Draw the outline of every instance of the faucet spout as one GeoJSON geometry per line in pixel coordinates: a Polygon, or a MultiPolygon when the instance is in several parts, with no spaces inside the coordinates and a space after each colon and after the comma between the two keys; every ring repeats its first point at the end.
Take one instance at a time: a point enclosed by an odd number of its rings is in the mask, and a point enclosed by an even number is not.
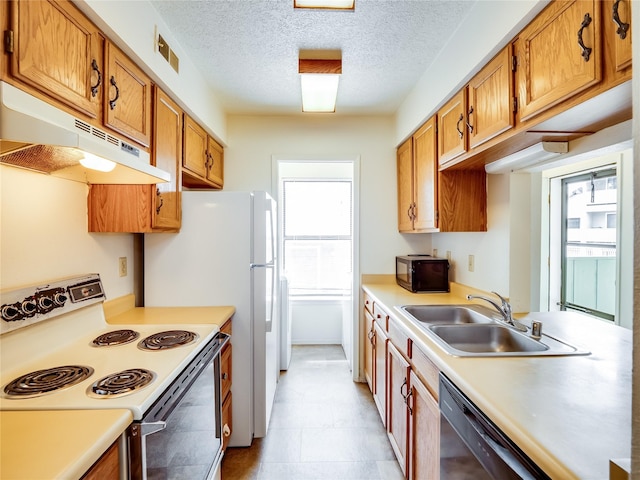
{"type": "Polygon", "coordinates": [[[470,294],[466,296],[468,300],[477,299],[483,300],[491,304],[503,317],[503,322],[519,331],[523,332],[527,332],[527,327],[523,324],[513,318],[511,305],[509,304],[507,300],[496,292],[491,292],[499,298],[501,303],[499,304],[492,299],[481,295],[474,295],[470,294]]]}

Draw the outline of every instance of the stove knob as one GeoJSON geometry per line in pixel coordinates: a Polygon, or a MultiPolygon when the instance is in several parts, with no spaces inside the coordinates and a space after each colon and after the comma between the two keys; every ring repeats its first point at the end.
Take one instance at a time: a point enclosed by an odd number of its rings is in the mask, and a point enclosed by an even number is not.
{"type": "Polygon", "coordinates": [[[38,300],[38,307],[43,310],[48,310],[52,308],[54,304],[53,300],[49,297],[44,296],[46,297],[40,297],[38,300]]]}
{"type": "Polygon", "coordinates": [[[69,298],[63,293],[57,293],[54,295],[53,302],[54,302],[56,306],[63,306],[69,298]]]}
{"type": "Polygon", "coordinates": [[[29,316],[35,314],[37,307],[36,303],[34,299],[27,299],[22,302],[20,307],[22,312],[26,315],[29,316]]]}
{"type": "Polygon", "coordinates": [[[0,310],[0,314],[3,320],[8,321],[12,321],[21,319],[19,318],[20,310],[14,305],[3,305],[0,310]]]}

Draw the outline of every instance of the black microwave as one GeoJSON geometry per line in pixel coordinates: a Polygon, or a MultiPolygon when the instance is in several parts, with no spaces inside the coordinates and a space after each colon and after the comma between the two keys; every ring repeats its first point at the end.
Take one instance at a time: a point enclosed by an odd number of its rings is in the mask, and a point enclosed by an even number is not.
{"type": "Polygon", "coordinates": [[[421,292],[449,292],[449,263],[447,259],[442,259],[426,255],[406,255],[406,256],[396,256],[396,281],[398,285],[414,293],[421,292]]]}

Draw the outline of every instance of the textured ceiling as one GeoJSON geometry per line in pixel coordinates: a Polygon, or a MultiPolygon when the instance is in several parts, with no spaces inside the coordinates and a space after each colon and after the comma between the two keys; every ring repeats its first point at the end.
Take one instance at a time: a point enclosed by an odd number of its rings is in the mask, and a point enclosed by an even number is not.
{"type": "Polygon", "coordinates": [[[200,69],[227,112],[234,114],[295,114],[301,112],[300,89],[298,71],[298,51],[309,49],[342,49],[343,70],[338,93],[336,113],[354,115],[393,114],[451,36],[476,0],[356,0],[356,11],[293,10],[293,0],[150,0],[192,62],[200,69]]]}

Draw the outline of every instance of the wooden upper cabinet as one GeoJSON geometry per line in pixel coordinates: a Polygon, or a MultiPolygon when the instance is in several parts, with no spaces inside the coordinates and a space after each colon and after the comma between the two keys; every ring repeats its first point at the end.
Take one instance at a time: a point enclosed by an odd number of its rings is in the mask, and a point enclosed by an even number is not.
{"type": "Polygon", "coordinates": [[[553,2],[521,32],[514,44],[518,64],[516,77],[518,87],[519,119],[525,121],[555,105],[601,81],[602,73],[601,25],[600,12],[601,2],[597,0],[582,0],[580,1],[561,1],[553,2]]]}
{"type": "Polygon", "coordinates": [[[155,106],[152,157],[152,164],[171,174],[170,182],[146,185],[90,185],[88,199],[88,228],[90,232],[109,232],[148,233],[162,231],[179,231],[181,224],[181,198],[180,169],[182,161],[182,125],[183,111],[163,92],[155,86],[154,104],[155,106]]]}
{"type": "Polygon", "coordinates": [[[152,162],[155,166],[172,174],[169,182],[155,184],[154,204],[152,210],[152,227],[156,229],[163,229],[178,230],[181,226],[181,170],[183,127],[183,112],[179,106],[159,88],[155,86],[154,108],[152,162]]]}
{"type": "Polygon", "coordinates": [[[112,43],[106,42],[105,49],[106,65],[104,78],[105,90],[105,95],[103,96],[104,124],[109,127],[146,147],[150,145],[151,140],[152,118],[151,112],[152,100],[152,88],[151,79],[121,51],[112,43]]]}
{"type": "Polygon", "coordinates": [[[466,124],[469,141],[469,148],[473,148],[514,127],[514,89],[512,61],[512,48],[509,44],[505,49],[487,64],[479,73],[475,75],[467,86],[468,104],[466,118],[466,124]]]}
{"type": "Polygon", "coordinates": [[[10,74],[18,80],[63,103],[67,106],[91,118],[99,118],[104,81],[102,55],[104,39],[96,27],[81,14],[71,2],[67,1],[16,1],[11,4],[12,20],[9,36],[13,35],[13,49],[10,62],[10,74]]]}
{"type": "Polygon", "coordinates": [[[462,89],[449,100],[437,113],[438,135],[438,157],[440,166],[446,165],[449,162],[467,151],[467,144],[465,119],[467,111],[467,102],[466,89],[462,89]]]}
{"type": "Polygon", "coordinates": [[[184,135],[182,180],[183,186],[197,188],[222,188],[224,180],[223,174],[224,170],[224,159],[223,148],[196,122],[192,118],[185,114],[184,125],[184,135]]]}
{"type": "Polygon", "coordinates": [[[609,61],[613,69],[617,73],[616,77],[621,76],[623,80],[631,78],[632,52],[632,29],[631,0],[605,0],[602,7],[603,27],[603,34],[605,41],[605,46],[608,50],[607,54],[611,57],[609,61]]]}
{"type": "Polygon", "coordinates": [[[414,209],[413,230],[418,231],[435,231],[438,226],[438,171],[436,129],[436,118],[432,116],[413,136],[413,153],[414,157],[413,166],[414,196],[414,209]]]}
{"type": "Polygon", "coordinates": [[[397,201],[398,211],[398,230],[401,232],[413,232],[413,205],[414,200],[413,189],[413,139],[409,137],[397,150],[397,187],[398,197],[397,201]]]}

